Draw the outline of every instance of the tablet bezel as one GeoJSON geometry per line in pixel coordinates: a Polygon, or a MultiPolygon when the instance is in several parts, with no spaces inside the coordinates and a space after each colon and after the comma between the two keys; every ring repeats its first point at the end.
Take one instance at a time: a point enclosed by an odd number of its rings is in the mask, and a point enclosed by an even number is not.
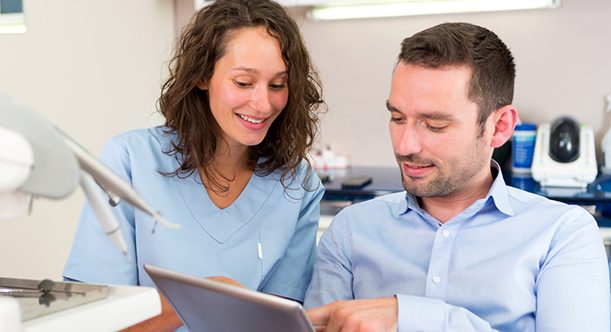
{"type": "Polygon", "coordinates": [[[264,293],[186,274],[144,263],[144,269],[160,291],[168,301],[183,323],[191,331],[209,331],[246,332],[261,330],[272,331],[301,332],[315,332],[309,321],[301,304],[295,301],[264,293]]]}

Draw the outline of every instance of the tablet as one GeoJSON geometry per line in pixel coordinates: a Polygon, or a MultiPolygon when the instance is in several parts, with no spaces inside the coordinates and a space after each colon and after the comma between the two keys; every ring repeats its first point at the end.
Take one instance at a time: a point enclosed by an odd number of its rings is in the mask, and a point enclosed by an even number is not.
{"type": "Polygon", "coordinates": [[[205,331],[249,332],[256,331],[315,332],[308,319],[302,306],[297,302],[276,296],[234,286],[166,269],[151,265],[145,264],[144,269],[181,319],[190,332],[205,331]]]}

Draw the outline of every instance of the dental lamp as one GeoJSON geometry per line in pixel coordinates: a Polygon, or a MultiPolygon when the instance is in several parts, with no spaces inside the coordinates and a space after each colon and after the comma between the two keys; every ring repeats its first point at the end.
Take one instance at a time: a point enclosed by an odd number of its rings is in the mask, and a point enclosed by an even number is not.
{"type": "Polygon", "coordinates": [[[152,216],[158,222],[170,228],[180,228],[180,226],[169,222],[163,218],[162,214],[154,209],[124,180],[98,161],[76,142],[41,116],[0,91],[0,219],[12,219],[24,213],[27,205],[27,196],[38,196],[53,199],[60,199],[70,195],[80,183],[104,230],[127,259],[131,261],[127,251],[127,246],[120,230],[120,226],[112,213],[110,205],[114,206],[122,200],[152,216]],[[98,186],[108,195],[110,201],[106,201],[98,186]]]}

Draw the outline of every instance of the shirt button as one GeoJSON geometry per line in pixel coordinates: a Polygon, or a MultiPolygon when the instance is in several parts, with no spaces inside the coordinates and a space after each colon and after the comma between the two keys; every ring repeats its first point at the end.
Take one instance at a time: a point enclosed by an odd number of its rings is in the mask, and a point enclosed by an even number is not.
{"type": "Polygon", "coordinates": [[[433,276],[433,281],[434,283],[438,283],[441,282],[441,278],[439,276],[435,276],[434,278],[433,276]]]}
{"type": "Polygon", "coordinates": [[[445,229],[442,233],[442,234],[444,237],[448,237],[450,235],[450,231],[446,230],[445,229]]]}

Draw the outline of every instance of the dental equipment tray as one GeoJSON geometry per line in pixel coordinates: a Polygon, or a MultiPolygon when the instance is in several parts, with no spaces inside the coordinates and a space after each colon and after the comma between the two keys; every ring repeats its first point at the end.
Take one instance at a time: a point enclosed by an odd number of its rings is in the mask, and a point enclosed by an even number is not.
{"type": "Polygon", "coordinates": [[[46,279],[43,281],[37,280],[6,278],[0,278],[0,296],[8,296],[14,298],[19,302],[21,313],[21,319],[24,321],[59,311],[75,307],[80,305],[107,298],[109,294],[109,290],[107,286],[103,285],[98,285],[76,282],[53,282],[46,279]],[[53,284],[52,289],[40,290],[42,282],[48,282],[53,284]]]}

